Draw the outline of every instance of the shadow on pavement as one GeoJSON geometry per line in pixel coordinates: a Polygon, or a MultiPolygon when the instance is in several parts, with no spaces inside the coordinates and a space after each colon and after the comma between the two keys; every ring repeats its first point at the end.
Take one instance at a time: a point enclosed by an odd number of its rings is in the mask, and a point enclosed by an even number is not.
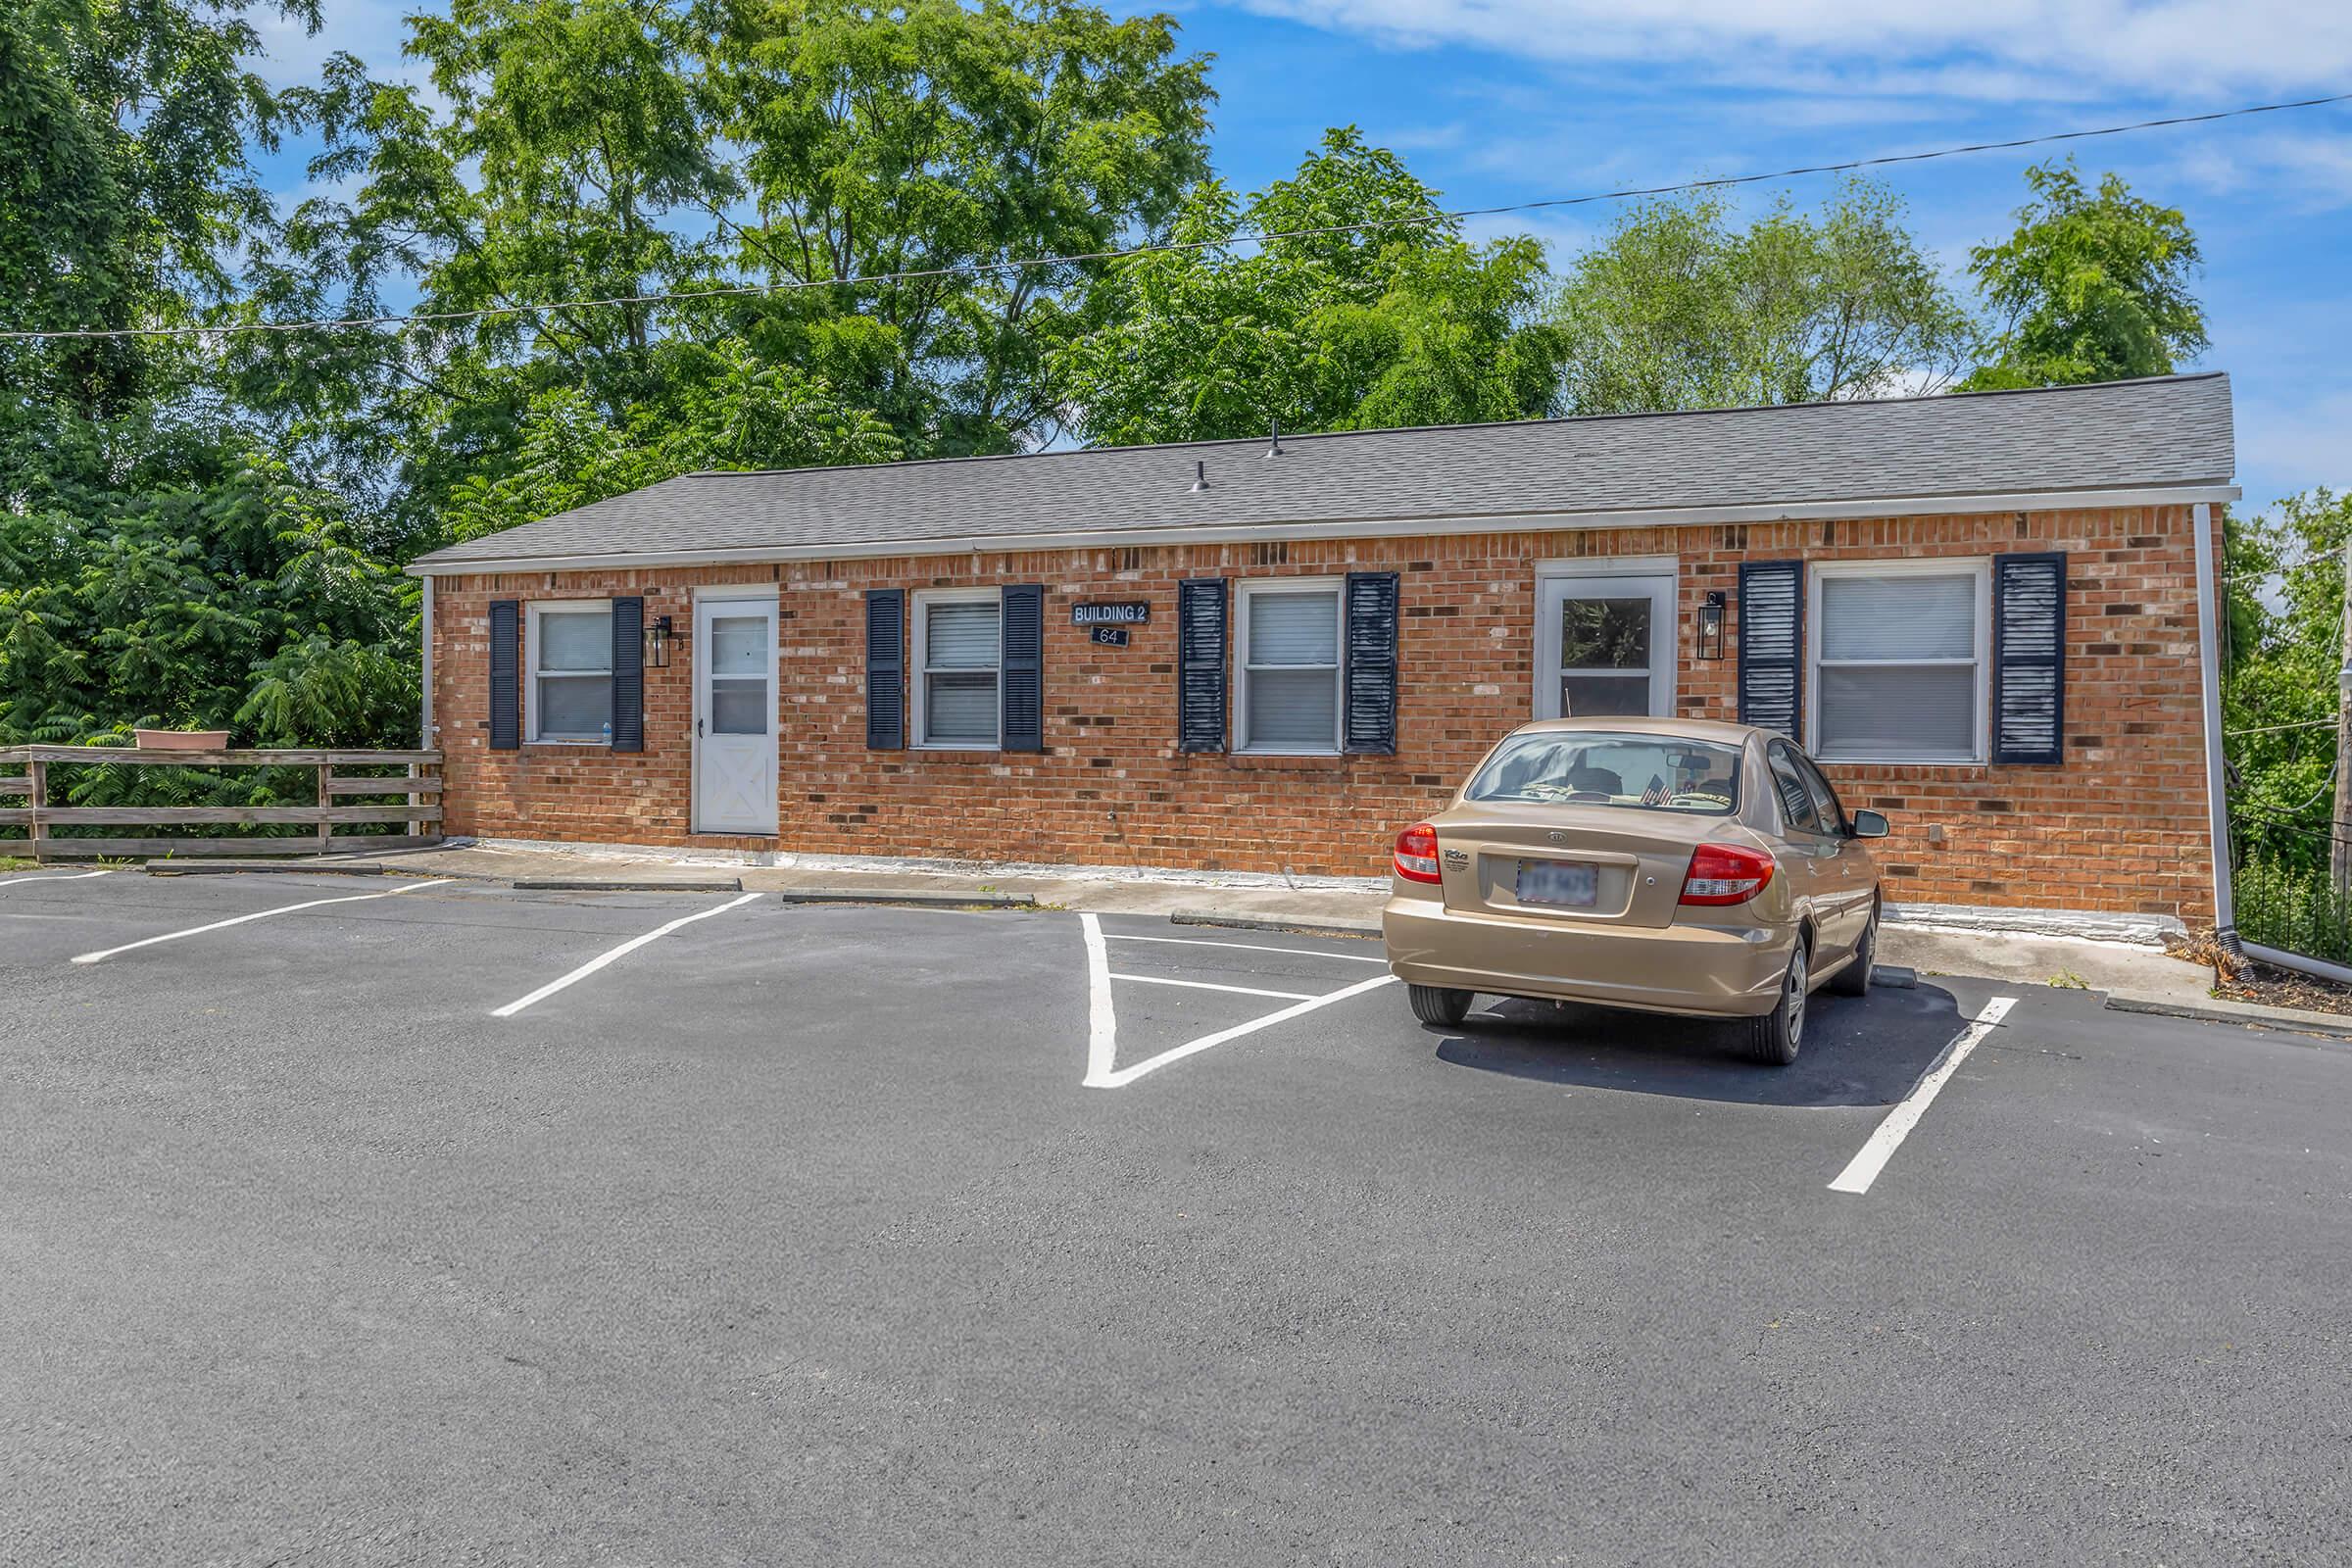
{"type": "Polygon", "coordinates": [[[1757,1064],[1738,1056],[1732,1028],[1716,1021],[1653,1015],[1574,1004],[1501,999],[1473,1012],[1457,1030],[1429,1030],[1444,1037],[1436,1055],[1448,1064],[1545,1082],[1763,1105],[1843,1106],[1892,1103],[1907,1094],[1963,1025],[1957,1005],[1949,993],[1924,984],[1914,989],[1878,989],[1861,1001],[1815,993],[1799,1060],[1784,1068],[1757,1064]]]}

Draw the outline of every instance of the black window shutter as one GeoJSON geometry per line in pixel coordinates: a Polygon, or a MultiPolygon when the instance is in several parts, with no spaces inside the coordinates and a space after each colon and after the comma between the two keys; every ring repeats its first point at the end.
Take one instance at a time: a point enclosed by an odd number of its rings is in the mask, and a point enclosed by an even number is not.
{"type": "Polygon", "coordinates": [[[1031,584],[1004,586],[1001,595],[1001,750],[1007,752],[1043,752],[1042,704],[1043,585],[1031,584]]]}
{"type": "Polygon", "coordinates": [[[896,750],[906,746],[906,595],[903,589],[868,590],[865,595],[867,749],[896,750]]]}
{"type": "Polygon", "coordinates": [[[2055,765],[2063,760],[2066,557],[2065,553],[2013,553],[1995,557],[1993,580],[1993,762],[2055,765]]]}
{"type": "Polygon", "coordinates": [[[1393,756],[1396,750],[1399,598],[1399,575],[1394,572],[1350,572],[1346,579],[1345,753],[1393,756]]]}
{"type": "Polygon", "coordinates": [[[1223,752],[1227,745],[1227,631],[1228,582],[1220,578],[1184,579],[1178,586],[1179,750],[1186,753],[1223,752]]]}
{"type": "Polygon", "coordinates": [[[1801,745],[1804,635],[1804,566],[1801,561],[1742,564],[1740,568],[1739,673],[1739,721],[1777,731],[1801,745]]]}
{"type": "Polygon", "coordinates": [[[518,750],[521,736],[520,643],[520,602],[503,599],[489,604],[489,717],[491,749],[518,750]]]}
{"type": "Polygon", "coordinates": [[[644,752],[644,703],[643,653],[644,598],[634,596],[615,598],[612,604],[612,716],[611,747],[613,752],[638,753],[644,752]]]}

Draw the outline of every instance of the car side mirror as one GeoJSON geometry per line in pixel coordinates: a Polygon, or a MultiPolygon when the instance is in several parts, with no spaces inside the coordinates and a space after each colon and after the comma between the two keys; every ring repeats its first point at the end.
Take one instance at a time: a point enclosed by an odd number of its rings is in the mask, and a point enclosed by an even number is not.
{"type": "Polygon", "coordinates": [[[1865,808],[1857,808],[1851,814],[1851,830],[1853,838],[1872,839],[1887,837],[1889,831],[1888,819],[1880,811],[1865,808]]]}

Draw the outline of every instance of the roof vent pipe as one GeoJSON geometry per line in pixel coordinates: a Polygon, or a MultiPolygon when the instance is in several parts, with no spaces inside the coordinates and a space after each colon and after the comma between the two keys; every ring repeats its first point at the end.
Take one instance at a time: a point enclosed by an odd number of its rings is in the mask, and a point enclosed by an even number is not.
{"type": "Polygon", "coordinates": [[[1270,458],[1285,455],[1281,442],[1279,420],[1276,418],[1270,421],[1271,429],[1270,446],[1264,457],[1270,458]]]}
{"type": "Polygon", "coordinates": [[[1190,489],[1190,493],[1198,493],[1205,491],[1210,487],[1205,475],[1205,460],[1198,460],[1196,479],[1190,489]]]}

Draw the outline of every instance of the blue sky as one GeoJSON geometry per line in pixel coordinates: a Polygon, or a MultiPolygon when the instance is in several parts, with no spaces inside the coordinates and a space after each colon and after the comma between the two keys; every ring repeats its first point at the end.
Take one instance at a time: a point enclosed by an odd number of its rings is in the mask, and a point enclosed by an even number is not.
{"type": "MultiPolygon", "coordinates": [[[[2352,7],[2335,0],[1206,0],[1144,7],[1107,0],[1116,11],[1166,10],[1180,19],[1184,46],[1215,55],[1214,159],[1221,174],[1247,189],[1289,171],[1329,125],[1352,122],[1399,153],[1455,207],[1473,207],[1902,152],[2352,89],[2352,7]]],[[[2352,104],[2099,140],[2075,148],[2086,172],[2119,171],[2139,194],[2182,207],[2205,248],[2202,287],[2214,346],[2201,364],[2233,375],[2241,481],[2250,508],[2320,483],[2352,488],[2352,104]]],[[[1977,155],[1890,171],[1926,244],[1958,278],[1969,247],[2008,230],[2033,152],[1977,155]]],[[[271,28],[269,75],[291,80],[342,48],[390,76],[413,0],[326,0],[327,26],[317,38],[271,28]]],[[[1551,244],[1556,268],[1608,225],[1612,208],[1591,206],[1480,223],[1478,233],[1533,232],[1551,244]]],[[[1788,186],[1801,204],[1820,199],[1831,182],[1817,176],[1788,186]]],[[[1769,202],[1775,187],[1754,187],[1742,199],[1769,202]]]]}

